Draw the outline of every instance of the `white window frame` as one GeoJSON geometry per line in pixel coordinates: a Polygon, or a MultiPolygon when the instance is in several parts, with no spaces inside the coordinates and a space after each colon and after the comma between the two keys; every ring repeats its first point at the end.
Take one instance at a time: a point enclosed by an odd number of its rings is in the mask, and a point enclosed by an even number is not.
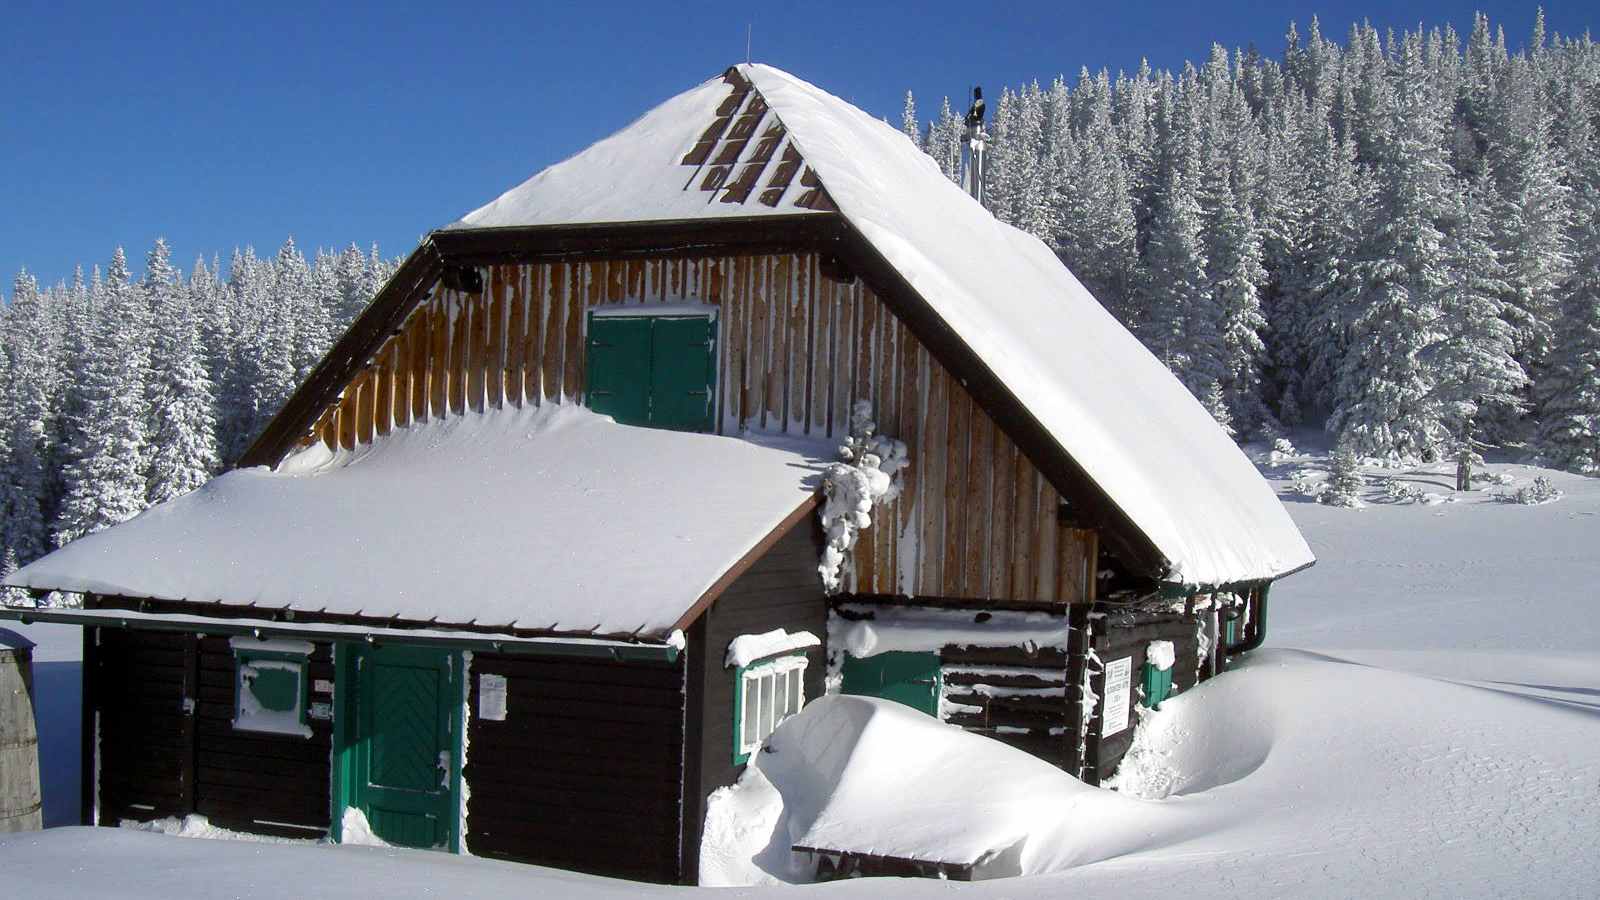
{"type": "Polygon", "coordinates": [[[794,654],[758,662],[738,670],[735,681],[737,714],[734,722],[735,764],[747,762],[750,756],[760,750],[772,732],[785,720],[803,708],[805,701],[804,674],[809,662],[805,654],[794,654]],[[785,698],[782,710],[775,710],[778,681],[783,678],[785,698]],[[746,723],[753,720],[755,724],[753,738],[746,736],[746,723]],[[762,690],[763,683],[772,685],[771,690],[762,690]],[[745,698],[753,698],[753,703],[745,698]]]}

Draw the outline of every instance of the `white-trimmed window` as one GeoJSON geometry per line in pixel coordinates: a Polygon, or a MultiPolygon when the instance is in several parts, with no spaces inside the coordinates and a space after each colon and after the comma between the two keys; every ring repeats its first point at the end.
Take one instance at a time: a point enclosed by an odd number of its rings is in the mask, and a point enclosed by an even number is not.
{"type": "Polygon", "coordinates": [[[311,737],[312,731],[305,719],[308,692],[307,663],[313,648],[308,642],[235,638],[230,641],[235,657],[235,711],[233,726],[235,730],[305,737],[311,737]]]}
{"type": "Polygon", "coordinates": [[[735,685],[735,764],[746,763],[784,719],[799,712],[804,703],[804,673],[808,663],[806,655],[796,654],[758,662],[737,670],[735,685]]]}

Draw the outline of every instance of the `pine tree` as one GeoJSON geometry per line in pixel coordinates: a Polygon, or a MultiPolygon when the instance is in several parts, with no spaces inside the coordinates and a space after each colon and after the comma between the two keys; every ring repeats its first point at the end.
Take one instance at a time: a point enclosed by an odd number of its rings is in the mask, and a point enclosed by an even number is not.
{"type": "Polygon", "coordinates": [[[924,142],[921,126],[917,116],[915,101],[912,93],[909,89],[905,95],[905,99],[901,122],[901,130],[913,144],[920,149],[924,147],[924,142]]]}
{"type": "Polygon", "coordinates": [[[1317,498],[1324,504],[1346,508],[1360,508],[1364,505],[1360,495],[1366,483],[1360,469],[1360,461],[1356,453],[1346,444],[1341,443],[1335,447],[1330,459],[1330,477],[1326,488],[1317,498]]]}
{"type": "Polygon", "coordinates": [[[1498,132],[1490,157],[1502,198],[1495,216],[1499,231],[1497,243],[1514,295],[1507,314],[1516,330],[1518,360],[1528,371],[1537,373],[1550,350],[1559,309],[1560,286],[1572,264],[1566,229],[1568,189],[1562,182],[1551,144],[1551,115],[1530,62],[1519,56],[1510,62],[1498,106],[1498,132]]]}
{"type": "Polygon", "coordinates": [[[164,502],[200,486],[214,474],[219,464],[216,441],[213,391],[200,343],[201,335],[194,295],[174,280],[157,291],[157,318],[163,324],[155,339],[149,385],[152,402],[149,460],[146,481],[146,501],[151,504],[164,502]]]}
{"type": "Polygon", "coordinates": [[[1514,357],[1514,331],[1505,319],[1512,292],[1493,240],[1492,219],[1493,186],[1486,173],[1467,188],[1457,192],[1453,222],[1445,243],[1445,265],[1450,274],[1441,297],[1443,332],[1438,343],[1427,352],[1437,381],[1435,396],[1442,405],[1448,429],[1456,434],[1474,420],[1498,423],[1491,433],[1502,440],[1522,412],[1528,376],[1514,357]]]}
{"type": "Polygon", "coordinates": [[[144,507],[147,442],[144,380],[146,367],[148,309],[143,294],[130,283],[124,252],[118,247],[100,290],[84,382],[84,410],[74,432],[80,442],[64,475],[66,493],[57,517],[55,538],[58,546],[86,534],[133,517],[144,507]]]}
{"type": "Polygon", "coordinates": [[[1541,425],[1538,444],[1543,455],[1558,466],[1577,472],[1600,476],[1600,137],[1592,123],[1600,98],[1584,94],[1581,88],[1569,87],[1567,103],[1576,116],[1570,125],[1576,133],[1569,139],[1574,152],[1574,182],[1569,230],[1571,242],[1578,254],[1562,287],[1562,313],[1551,361],[1539,385],[1541,425]]]}
{"type": "Polygon", "coordinates": [[[1379,192],[1368,216],[1362,257],[1354,268],[1359,287],[1349,309],[1350,346],[1340,366],[1337,403],[1327,425],[1351,450],[1396,464],[1433,458],[1443,434],[1441,412],[1433,394],[1434,380],[1421,354],[1440,337],[1440,298],[1447,281],[1440,227],[1448,212],[1448,167],[1443,157],[1442,126],[1422,75],[1421,39],[1410,34],[1403,44],[1388,127],[1379,152],[1379,192]]]}
{"type": "Polygon", "coordinates": [[[56,453],[54,418],[58,378],[55,363],[54,333],[50,325],[50,316],[35,279],[24,270],[18,275],[0,333],[7,374],[4,392],[0,392],[0,437],[6,444],[0,459],[0,544],[22,563],[31,562],[49,548],[48,521],[56,453]]]}

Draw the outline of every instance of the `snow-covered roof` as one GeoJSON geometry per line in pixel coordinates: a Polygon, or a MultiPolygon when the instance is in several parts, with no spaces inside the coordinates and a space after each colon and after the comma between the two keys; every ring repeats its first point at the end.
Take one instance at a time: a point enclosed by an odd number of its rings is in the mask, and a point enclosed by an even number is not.
{"type": "Polygon", "coordinates": [[[353,451],[330,452],[319,443],[289,458],[276,469],[238,469],[110,529],[80,539],[12,574],[7,585],[177,600],[204,601],[451,624],[661,638],[739,560],[812,497],[828,447],[776,437],[735,438],[624,426],[578,406],[548,406],[464,416],[398,429],[384,440],[353,451]]]}
{"type": "Polygon", "coordinates": [[[1211,585],[1275,577],[1309,565],[1314,556],[1270,487],[1188,390],[1092,297],[1043,242],[998,221],[951,181],[899,131],[835,96],[773,67],[743,64],[659,106],[617,134],[542,172],[450,227],[454,229],[687,219],[837,210],[940,316],[1169,563],[1168,580],[1211,585]],[[759,101],[756,137],[781,130],[771,154],[793,154],[804,170],[767,206],[776,170],[760,169],[751,194],[705,185],[737,183],[760,149],[752,138],[721,177],[707,173],[728,151],[737,123],[759,101]],[[826,202],[801,201],[807,173],[826,202]],[[710,133],[714,136],[705,163],[691,166],[710,133]]]}

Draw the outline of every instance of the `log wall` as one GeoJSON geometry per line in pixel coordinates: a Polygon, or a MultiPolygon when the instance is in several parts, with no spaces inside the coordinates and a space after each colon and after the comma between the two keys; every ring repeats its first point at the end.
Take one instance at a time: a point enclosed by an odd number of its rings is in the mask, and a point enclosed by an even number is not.
{"type": "Polygon", "coordinates": [[[474,855],[533,863],[605,875],[669,883],[679,881],[684,867],[681,831],[684,748],[684,669],[682,657],[675,663],[625,663],[567,658],[475,653],[470,666],[468,737],[463,778],[469,790],[464,828],[467,850],[474,855]],[[506,718],[501,722],[479,717],[479,680],[484,673],[506,677],[506,718]]]}
{"type": "MultiPolygon", "coordinates": [[[[216,825],[240,831],[298,837],[321,837],[329,827],[331,720],[310,719],[310,738],[234,730],[234,655],[227,638],[178,633],[100,628],[86,665],[86,701],[98,718],[97,782],[98,786],[97,824],[115,825],[123,819],[144,820],[200,813],[216,825]]],[[[330,645],[318,644],[308,663],[307,680],[331,685],[333,674],[330,645]]],[[[331,693],[312,688],[309,703],[331,703],[331,693]]]]}
{"type": "Polygon", "coordinates": [[[859,279],[847,285],[822,276],[814,253],[662,259],[600,260],[488,267],[482,270],[484,292],[471,295],[437,286],[318,418],[303,444],[320,439],[330,448],[355,448],[411,423],[497,408],[584,401],[586,309],[618,303],[701,302],[719,308],[717,430],[730,435],[746,428],[838,441],[847,435],[855,400],[872,402],[879,431],[907,442],[911,458],[902,499],[880,510],[858,546],[854,591],[863,593],[1006,599],[1045,603],[1087,600],[1093,587],[1094,534],[1059,525],[1060,497],[961,384],[859,279]]]}

